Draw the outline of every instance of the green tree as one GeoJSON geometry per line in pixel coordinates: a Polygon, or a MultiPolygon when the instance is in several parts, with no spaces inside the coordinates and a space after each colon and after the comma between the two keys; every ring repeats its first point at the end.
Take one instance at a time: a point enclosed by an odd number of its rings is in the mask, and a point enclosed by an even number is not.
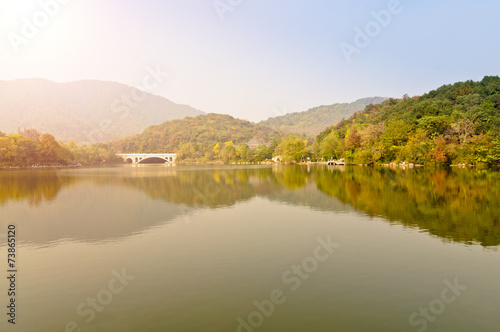
{"type": "Polygon", "coordinates": [[[252,161],[253,157],[253,151],[249,148],[247,144],[239,144],[237,149],[236,151],[237,157],[238,157],[243,161],[252,161]]]}
{"type": "Polygon", "coordinates": [[[386,147],[389,148],[392,146],[404,146],[408,140],[409,134],[411,128],[409,124],[401,120],[398,120],[385,125],[385,129],[382,135],[382,139],[386,147]]]}
{"type": "Polygon", "coordinates": [[[483,135],[477,138],[476,157],[476,162],[492,165],[500,165],[500,139],[498,136],[493,138],[488,135],[483,135]]]}
{"type": "Polygon", "coordinates": [[[12,162],[17,155],[16,152],[16,147],[15,141],[7,137],[0,137],[0,163],[12,162]]]}
{"type": "Polygon", "coordinates": [[[319,153],[321,157],[326,159],[335,158],[339,158],[343,149],[342,141],[339,136],[337,131],[333,130],[332,129],[331,133],[326,136],[319,144],[319,153]]]}
{"type": "Polygon", "coordinates": [[[431,149],[432,143],[427,137],[427,135],[425,131],[419,128],[414,134],[410,135],[408,143],[403,147],[402,154],[403,158],[406,162],[413,163],[417,163],[422,164],[426,162],[428,154],[431,149]]]}
{"type": "Polygon", "coordinates": [[[258,162],[273,158],[272,157],[272,153],[270,149],[265,145],[259,145],[255,151],[254,152],[254,161],[258,162]]]}
{"type": "Polygon", "coordinates": [[[299,162],[304,156],[308,155],[305,142],[300,138],[294,135],[290,135],[285,138],[276,148],[275,153],[274,151],[274,156],[281,156],[282,161],[289,162],[299,162]]]}
{"type": "Polygon", "coordinates": [[[237,155],[236,150],[232,144],[229,144],[225,145],[220,154],[222,159],[224,162],[235,161],[237,157],[237,155]]]}

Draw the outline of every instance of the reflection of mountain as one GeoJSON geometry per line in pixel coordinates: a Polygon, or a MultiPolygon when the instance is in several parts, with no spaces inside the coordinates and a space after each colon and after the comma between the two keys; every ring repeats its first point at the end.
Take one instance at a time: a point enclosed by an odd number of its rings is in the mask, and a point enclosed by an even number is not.
{"type": "Polygon", "coordinates": [[[235,205],[258,196],[277,202],[295,206],[303,206],[322,211],[347,212],[354,208],[369,215],[378,216],[410,226],[416,226],[440,237],[466,243],[478,242],[485,246],[500,245],[500,174],[490,171],[459,169],[449,171],[432,169],[398,170],[355,167],[342,171],[327,167],[289,167],[202,168],[170,167],[134,167],[24,172],[0,172],[0,207],[3,219],[23,223],[23,241],[45,243],[65,238],[91,241],[110,240],[139,232],[203,208],[217,208],[235,205]],[[26,200],[32,208],[27,209],[24,204],[15,204],[26,200]]]}

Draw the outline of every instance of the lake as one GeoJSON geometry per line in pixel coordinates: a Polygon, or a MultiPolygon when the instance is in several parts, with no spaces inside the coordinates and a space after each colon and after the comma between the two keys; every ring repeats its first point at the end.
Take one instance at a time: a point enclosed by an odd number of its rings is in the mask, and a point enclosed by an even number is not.
{"type": "Polygon", "coordinates": [[[494,170],[417,168],[403,169],[321,166],[205,166],[128,165],[112,167],[47,170],[0,170],[0,257],[2,276],[0,283],[1,331],[284,331],[500,331],[500,173],[494,170]],[[9,225],[16,230],[15,327],[8,322],[10,283],[7,262],[9,225]]]}

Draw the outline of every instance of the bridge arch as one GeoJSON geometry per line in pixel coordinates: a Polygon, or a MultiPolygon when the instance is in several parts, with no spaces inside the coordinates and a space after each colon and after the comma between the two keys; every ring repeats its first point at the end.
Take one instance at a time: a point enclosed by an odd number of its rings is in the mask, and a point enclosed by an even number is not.
{"type": "Polygon", "coordinates": [[[140,164],[155,163],[165,163],[170,162],[166,159],[161,157],[154,156],[150,156],[152,157],[140,158],[140,159],[138,163],[140,164]]]}
{"type": "Polygon", "coordinates": [[[160,153],[162,154],[118,154],[118,156],[122,158],[126,163],[132,163],[136,164],[145,163],[143,164],[150,163],[174,163],[176,159],[176,154],[160,153]]]}

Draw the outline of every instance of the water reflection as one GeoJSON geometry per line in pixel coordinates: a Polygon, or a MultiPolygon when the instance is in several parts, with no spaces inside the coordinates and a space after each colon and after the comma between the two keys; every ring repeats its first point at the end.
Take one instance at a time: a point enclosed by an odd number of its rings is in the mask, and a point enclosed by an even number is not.
{"type": "Polygon", "coordinates": [[[57,176],[56,172],[42,172],[8,171],[2,171],[0,174],[0,206],[11,200],[18,201],[27,201],[30,206],[37,206],[43,201],[49,201],[55,199],[58,193],[64,185],[65,187],[78,179],[74,177],[70,177],[62,178],[57,176]]]}
{"type": "Polygon", "coordinates": [[[26,223],[24,238],[28,241],[44,243],[64,238],[70,238],[86,241],[110,239],[129,235],[193,212],[197,209],[228,207],[258,197],[281,203],[332,212],[345,212],[353,209],[371,216],[379,216],[391,221],[418,228],[445,239],[463,243],[479,243],[484,246],[498,246],[500,242],[500,173],[492,170],[460,169],[399,169],[354,167],[350,168],[284,166],[280,167],[223,167],[219,168],[159,167],[127,167],[47,171],[0,171],[0,209],[6,218],[26,223]]]}
{"type": "Polygon", "coordinates": [[[319,171],[316,181],[318,189],[361,211],[373,215],[381,216],[388,220],[400,222],[405,225],[416,226],[434,235],[455,241],[467,243],[477,242],[484,246],[495,246],[499,245],[500,221],[500,173],[488,170],[464,169],[393,169],[383,168],[379,169],[356,167],[358,168],[348,168],[343,172],[336,170],[329,172],[319,171]]]}

